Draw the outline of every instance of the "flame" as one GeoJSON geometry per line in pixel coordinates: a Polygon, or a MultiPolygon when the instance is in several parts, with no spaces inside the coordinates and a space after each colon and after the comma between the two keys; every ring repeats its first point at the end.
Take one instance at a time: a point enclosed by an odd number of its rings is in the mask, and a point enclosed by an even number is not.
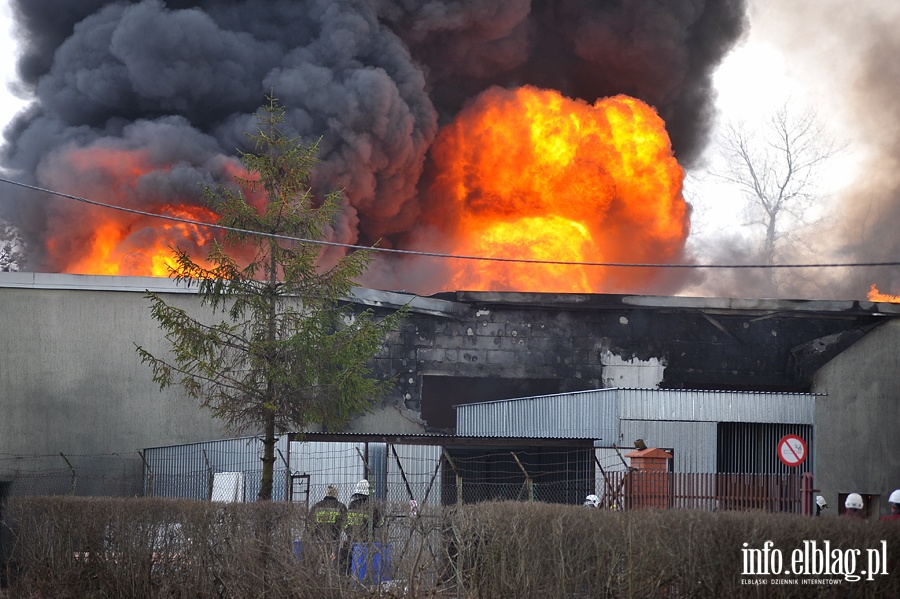
{"type": "Polygon", "coordinates": [[[880,292],[877,288],[876,284],[872,284],[870,289],[867,295],[867,299],[874,302],[900,303],[900,295],[892,295],[880,292]]]}
{"type": "MultiPolygon", "coordinates": [[[[212,239],[211,229],[193,224],[158,219],[138,214],[96,207],[86,208],[81,204],[56,217],[45,243],[46,253],[59,272],[78,274],[123,275],[167,277],[174,264],[172,247],[186,248],[197,263],[206,264],[196,253],[205,254],[204,248],[212,239]]],[[[75,186],[88,197],[103,203],[136,208],[142,211],[202,222],[216,222],[218,216],[211,210],[153,191],[171,170],[171,165],[152,164],[145,151],[91,147],[69,149],[57,164],[57,177],[72,177],[75,186]]]]}
{"type": "MultiPolygon", "coordinates": [[[[175,266],[172,248],[184,244],[185,240],[194,239],[193,247],[204,247],[211,237],[205,229],[192,224],[158,220],[147,217],[125,218],[103,214],[108,220],[97,223],[81,255],[69,262],[63,272],[79,274],[123,275],[165,277],[169,275],[171,267],[175,266]]],[[[191,220],[214,222],[217,217],[213,212],[201,207],[183,205],[179,206],[165,206],[158,213],[191,220]]],[[[198,263],[205,264],[202,260],[195,259],[198,263]]]]}
{"type": "MultiPolygon", "coordinates": [[[[681,193],[684,174],[674,157],[664,123],[652,108],[636,99],[622,95],[589,103],[564,97],[556,91],[525,87],[512,90],[489,88],[440,132],[431,150],[435,173],[430,192],[434,202],[423,220],[453,234],[453,254],[582,262],[663,262],[679,257],[688,233],[688,207],[681,193]]],[[[575,292],[602,291],[654,277],[653,270],[484,262],[459,262],[450,282],[455,289],[575,292]]]]}
{"type": "MultiPolygon", "coordinates": [[[[586,226],[565,218],[553,215],[546,217],[525,217],[514,222],[498,222],[483,231],[481,237],[471,249],[477,256],[492,255],[508,255],[529,260],[564,261],[582,261],[585,255],[598,255],[586,226]],[[536,239],[541,239],[541,244],[532,243],[536,239]]],[[[452,288],[489,289],[541,289],[545,288],[558,289],[568,288],[577,292],[590,292],[591,284],[583,268],[561,265],[540,265],[537,269],[534,264],[520,263],[509,263],[498,269],[495,262],[473,261],[460,267],[451,280],[452,288]]]]}

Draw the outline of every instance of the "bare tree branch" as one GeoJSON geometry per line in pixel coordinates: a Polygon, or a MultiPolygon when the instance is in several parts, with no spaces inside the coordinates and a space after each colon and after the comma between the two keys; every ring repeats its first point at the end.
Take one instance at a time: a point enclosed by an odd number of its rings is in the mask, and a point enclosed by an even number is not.
{"type": "Polygon", "coordinates": [[[746,224],[761,227],[765,231],[760,253],[763,261],[772,264],[777,262],[779,244],[800,226],[808,225],[811,219],[810,210],[818,197],[820,172],[825,163],[842,149],[825,130],[815,111],[809,110],[798,112],[786,103],[766,117],[761,127],[755,128],[742,121],[728,123],[720,140],[720,150],[727,163],[723,171],[712,173],[715,177],[736,187],[748,202],[748,215],[746,224]]]}

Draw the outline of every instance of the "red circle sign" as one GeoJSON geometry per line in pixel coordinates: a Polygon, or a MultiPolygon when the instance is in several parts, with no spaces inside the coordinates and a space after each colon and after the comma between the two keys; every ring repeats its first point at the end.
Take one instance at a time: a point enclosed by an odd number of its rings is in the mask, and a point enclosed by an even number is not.
{"type": "Polygon", "coordinates": [[[804,462],[807,456],[807,444],[803,439],[796,435],[786,435],[778,442],[778,457],[786,466],[793,467],[797,466],[804,462]]]}

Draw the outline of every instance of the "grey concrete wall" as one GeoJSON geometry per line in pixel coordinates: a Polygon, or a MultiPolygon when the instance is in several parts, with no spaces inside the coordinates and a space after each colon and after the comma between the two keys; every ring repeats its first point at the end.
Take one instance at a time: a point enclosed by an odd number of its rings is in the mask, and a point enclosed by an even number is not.
{"type": "Polygon", "coordinates": [[[815,484],[832,508],[825,513],[836,514],[839,494],[854,492],[879,496],[874,512],[887,513],[887,498],[891,491],[900,487],[900,320],[891,320],[873,330],[818,371],[814,378],[812,391],[828,394],[817,399],[815,434],[816,440],[815,484]]]}
{"type": "MultiPolygon", "coordinates": [[[[142,364],[133,344],[138,343],[160,356],[168,346],[151,315],[143,292],[78,289],[2,288],[0,295],[0,455],[50,456],[42,463],[35,459],[0,462],[0,469],[66,468],[59,453],[69,456],[114,453],[130,454],[129,460],[141,462],[135,451],[147,447],[227,437],[221,425],[175,387],[161,392],[152,380],[150,367],[142,364]]],[[[195,295],[171,294],[166,298],[176,305],[196,312],[197,304],[195,295]]]]}

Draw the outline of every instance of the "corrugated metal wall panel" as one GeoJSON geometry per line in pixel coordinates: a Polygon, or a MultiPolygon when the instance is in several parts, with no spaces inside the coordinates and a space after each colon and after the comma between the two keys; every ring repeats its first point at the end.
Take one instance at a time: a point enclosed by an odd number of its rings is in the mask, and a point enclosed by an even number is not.
{"type": "Polygon", "coordinates": [[[629,420],[666,421],[744,422],[814,424],[815,395],[802,393],[773,393],[728,391],[635,389],[604,389],[456,406],[457,434],[479,436],[508,436],[600,439],[610,444],[616,443],[616,417],[629,420]]]}
{"type": "MultiPolygon", "coordinates": [[[[254,501],[258,495],[261,479],[262,465],[260,458],[263,448],[262,442],[256,436],[146,449],[143,454],[148,466],[145,470],[145,494],[152,496],[209,500],[213,474],[220,472],[243,472],[245,480],[245,500],[254,501]]],[[[284,500],[287,495],[287,436],[281,436],[276,443],[273,489],[273,499],[284,500]]]]}
{"type": "Polygon", "coordinates": [[[333,484],[338,488],[340,501],[348,502],[358,481],[366,476],[364,463],[360,456],[367,456],[372,470],[370,479],[375,497],[391,501],[406,502],[409,498],[400,469],[397,465],[398,457],[415,499],[422,505],[436,467],[438,471],[426,502],[436,505],[440,500],[441,471],[439,465],[442,452],[441,446],[425,445],[393,445],[381,443],[349,442],[293,442],[291,446],[291,463],[292,473],[310,476],[310,506],[322,498],[328,485],[333,484]],[[393,457],[396,450],[397,458],[393,457]]]}
{"type": "Polygon", "coordinates": [[[534,397],[456,406],[458,435],[516,437],[600,439],[611,443],[616,436],[617,405],[616,390],[605,389],[534,397]]]}
{"type": "Polygon", "coordinates": [[[800,393],[782,393],[731,391],[632,389],[619,389],[620,417],[629,420],[675,420],[721,422],[767,422],[813,424],[815,412],[815,395],[800,393]]]}
{"type": "MultiPolygon", "coordinates": [[[[698,472],[711,473],[716,472],[717,424],[710,422],[690,422],[623,420],[620,422],[623,438],[623,444],[629,444],[638,439],[643,439],[648,447],[655,447],[674,450],[673,461],[673,472],[698,472]]],[[[629,453],[632,449],[622,449],[622,455],[629,453]]]]}
{"type": "MultiPolygon", "coordinates": [[[[366,443],[360,442],[291,442],[291,473],[310,476],[309,497],[309,506],[323,498],[328,485],[334,485],[338,488],[340,501],[348,503],[358,481],[366,476],[365,465],[359,454],[366,455],[366,443]]],[[[295,498],[297,502],[303,498],[295,498]]]]}

